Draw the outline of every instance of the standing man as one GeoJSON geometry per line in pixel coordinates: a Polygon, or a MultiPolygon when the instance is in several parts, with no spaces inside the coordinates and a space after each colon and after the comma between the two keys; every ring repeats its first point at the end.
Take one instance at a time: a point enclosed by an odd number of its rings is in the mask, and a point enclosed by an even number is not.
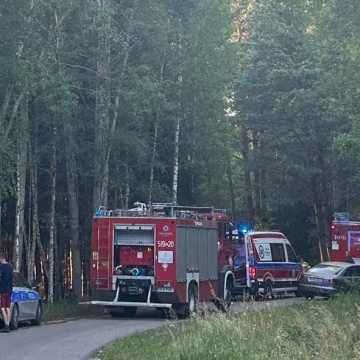
{"type": "Polygon", "coordinates": [[[11,310],[11,297],[13,285],[13,270],[10,264],[7,262],[5,253],[0,252],[0,305],[3,318],[5,326],[2,332],[10,332],[11,310]]]}

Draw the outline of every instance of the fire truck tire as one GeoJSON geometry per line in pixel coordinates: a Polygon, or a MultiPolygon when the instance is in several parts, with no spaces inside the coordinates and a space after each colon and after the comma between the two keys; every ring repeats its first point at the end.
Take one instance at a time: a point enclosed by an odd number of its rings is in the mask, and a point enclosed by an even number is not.
{"type": "Polygon", "coordinates": [[[185,310],[184,314],[186,318],[191,316],[197,313],[198,309],[198,290],[197,285],[193,284],[192,282],[189,286],[188,295],[188,301],[185,306],[185,310]]]}

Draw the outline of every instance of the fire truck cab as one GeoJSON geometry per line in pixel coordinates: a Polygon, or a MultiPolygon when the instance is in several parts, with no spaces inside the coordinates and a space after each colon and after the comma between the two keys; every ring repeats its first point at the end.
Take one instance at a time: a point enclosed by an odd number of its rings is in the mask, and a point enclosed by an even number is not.
{"type": "Polygon", "coordinates": [[[336,213],[333,221],[331,225],[331,251],[330,256],[332,261],[347,261],[352,258],[353,262],[360,262],[360,222],[356,221],[351,221],[350,216],[346,213],[336,213]]]}
{"type": "Polygon", "coordinates": [[[138,307],[152,307],[186,316],[197,311],[198,301],[212,301],[225,299],[229,305],[229,282],[226,277],[230,273],[224,265],[224,256],[220,255],[220,243],[224,243],[226,218],[224,212],[215,210],[210,207],[187,207],[168,204],[152,204],[149,210],[143,203],[136,208],[128,210],[114,210],[98,209],[93,220],[91,250],[91,304],[108,307],[114,316],[120,310],[133,315],[138,307]]]}

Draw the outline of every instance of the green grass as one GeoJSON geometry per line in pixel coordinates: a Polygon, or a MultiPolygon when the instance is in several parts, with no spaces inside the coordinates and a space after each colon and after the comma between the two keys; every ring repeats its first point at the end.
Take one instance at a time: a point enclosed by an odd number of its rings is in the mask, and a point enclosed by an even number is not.
{"type": "Polygon", "coordinates": [[[92,308],[86,305],[80,305],[76,302],[72,301],[57,301],[52,304],[48,303],[43,304],[43,321],[50,321],[61,320],[69,318],[80,317],[87,317],[98,313],[98,310],[96,308],[92,308]]]}
{"type": "Polygon", "coordinates": [[[103,360],[142,359],[177,360],[192,359],[196,360],[217,359],[249,359],[263,360],[278,359],[295,360],[318,359],[329,360],[334,359],[339,360],[360,359],[360,296],[355,294],[340,296],[328,301],[308,301],[304,304],[282,308],[275,308],[270,311],[249,312],[234,316],[218,314],[183,322],[171,323],[158,330],[132,336],[116,342],[104,349],[99,356],[103,360]]]}

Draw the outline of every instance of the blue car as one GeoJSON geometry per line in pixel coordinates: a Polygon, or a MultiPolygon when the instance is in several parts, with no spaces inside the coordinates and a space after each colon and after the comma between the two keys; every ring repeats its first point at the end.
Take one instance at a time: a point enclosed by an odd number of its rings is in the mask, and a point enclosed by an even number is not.
{"type": "Polygon", "coordinates": [[[14,273],[14,277],[13,279],[14,285],[12,294],[11,299],[11,306],[12,314],[10,326],[11,329],[14,330],[18,328],[19,323],[24,322],[30,322],[35,325],[40,325],[43,311],[41,298],[38,292],[30,288],[27,282],[24,278],[20,273],[14,273]]]}

